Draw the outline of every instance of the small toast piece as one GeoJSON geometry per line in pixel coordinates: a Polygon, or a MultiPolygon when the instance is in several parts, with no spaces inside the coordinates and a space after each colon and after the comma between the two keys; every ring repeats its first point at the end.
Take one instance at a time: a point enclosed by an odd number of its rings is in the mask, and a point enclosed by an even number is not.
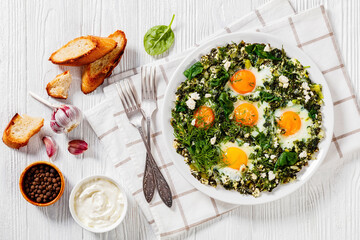
{"type": "Polygon", "coordinates": [[[12,148],[18,149],[28,144],[29,139],[34,135],[40,131],[44,124],[44,119],[42,118],[31,117],[25,114],[21,117],[17,112],[7,126],[4,131],[2,141],[8,146],[12,148]]]}
{"type": "Polygon", "coordinates": [[[49,59],[52,63],[60,65],[73,66],[80,66],[89,64],[104,56],[111,51],[116,48],[117,42],[110,38],[105,38],[94,36],[88,36],[83,36],[75,39],[69,42],[65,45],[56,51],[51,55],[49,59]]]}
{"type": "Polygon", "coordinates": [[[105,56],[86,66],[83,73],[82,78],[81,90],[86,94],[87,94],[93,91],[104,82],[104,79],[110,75],[113,69],[117,66],[120,61],[125,49],[127,41],[124,31],[118,30],[112,34],[107,37],[114,39],[117,43],[117,47],[105,56]]]}
{"type": "Polygon", "coordinates": [[[72,81],[72,77],[69,71],[65,71],[65,72],[58,75],[51,81],[47,84],[46,88],[48,95],[55,98],[66,99],[67,99],[68,95],[68,92],[72,81]]]}

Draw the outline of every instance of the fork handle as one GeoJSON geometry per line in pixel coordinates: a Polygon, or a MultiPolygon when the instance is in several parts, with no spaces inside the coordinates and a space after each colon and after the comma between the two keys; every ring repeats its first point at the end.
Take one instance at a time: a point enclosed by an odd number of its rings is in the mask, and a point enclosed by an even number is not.
{"type": "Polygon", "coordinates": [[[142,127],[137,127],[141,137],[146,149],[150,162],[151,168],[155,177],[155,180],[158,191],[160,196],[162,200],[168,207],[172,207],[172,194],[169,186],[161,172],[157,165],[151,152],[150,146],[146,140],[146,138],[142,127]]]}
{"type": "MultiPolygon", "coordinates": [[[[150,160],[148,154],[146,154],[146,159],[144,175],[143,180],[143,191],[146,201],[149,203],[152,199],[153,198],[156,185],[155,176],[152,169],[150,160]]],[[[150,118],[146,118],[147,128],[147,142],[150,148],[151,148],[150,135],[150,128],[151,120],[150,118]]]]}

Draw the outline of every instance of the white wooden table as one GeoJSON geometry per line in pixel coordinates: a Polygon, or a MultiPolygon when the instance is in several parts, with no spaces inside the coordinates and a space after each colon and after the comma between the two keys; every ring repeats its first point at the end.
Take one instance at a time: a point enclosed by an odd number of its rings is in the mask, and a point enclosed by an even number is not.
{"type": "MultiPolygon", "coordinates": [[[[173,13],[177,14],[173,25],[176,37],[175,43],[169,54],[171,56],[184,50],[226,24],[244,15],[268,0],[193,1],[189,0],[167,1],[97,0],[67,1],[31,0],[1,0],[0,11],[0,73],[2,106],[0,110],[0,125],[2,131],[9,120],[16,112],[43,117],[48,120],[50,116],[50,110],[30,98],[26,93],[30,90],[46,97],[45,86],[55,75],[67,69],[53,65],[48,60],[50,53],[69,40],[79,36],[89,34],[105,36],[120,28],[125,31],[128,41],[126,52],[116,72],[123,71],[156,60],[145,53],[142,40],[147,29],[157,24],[168,24],[173,13]]],[[[124,222],[115,230],[107,234],[94,234],[84,230],[74,222],[68,209],[68,198],[73,185],[84,177],[95,174],[106,174],[116,177],[111,164],[90,126],[86,122],[68,135],[56,135],[56,140],[61,147],[56,163],[66,177],[66,189],[60,201],[50,207],[40,208],[27,203],[20,194],[18,182],[21,171],[29,164],[35,161],[47,159],[44,147],[39,137],[32,138],[28,146],[17,151],[0,144],[0,239],[155,239],[154,234],[131,197],[128,214],[124,222]],[[85,139],[91,148],[82,156],[76,158],[66,151],[68,139],[78,138],[85,139]]],[[[360,155],[354,154],[335,163],[336,168],[319,172],[303,187],[295,193],[279,201],[254,207],[241,207],[215,221],[204,224],[182,236],[188,239],[360,239],[360,155]]],[[[360,33],[360,0],[292,0],[293,5],[298,12],[323,3],[326,6],[348,69],[358,95],[360,90],[359,49],[360,33]]],[[[103,99],[102,88],[85,97],[80,90],[80,69],[70,68],[74,76],[70,97],[67,102],[76,105],[84,110],[90,109],[103,99]]]]}

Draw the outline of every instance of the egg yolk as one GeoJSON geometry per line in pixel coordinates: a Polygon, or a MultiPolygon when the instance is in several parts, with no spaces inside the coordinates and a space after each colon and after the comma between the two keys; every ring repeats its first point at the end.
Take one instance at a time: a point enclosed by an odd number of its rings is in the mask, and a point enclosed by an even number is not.
{"type": "Polygon", "coordinates": [[[279,121],[278,122],[279,127],[284,130],[285,130],[285,133],[282,135],[287,136],[292,135],[299,131],[301,127],[301,120],[298,114],[292,111],[285,111],[281,116],[279,121]]]}
{"type": "Polygon", "coordinates": [[[247,103],[241,103],[234,111],[234,113],[236,122],[239,122],[247,126],[252,126],[256,124],[258,120],[258,113],[257,109],[253,104],[247,103]]]}
{"type": "Polygon", "coordinates": [[[245,152],[239,148],[235,147],[231,147],[227,148],[223,156],[223,160],[225,164],[226,163],[228,167],[239,170],[241,165],[246,165],[248,161],[248,160],[247,156],[245,152]]]}
{"type": "Polygon", "coordinates": [[[215,118],[214,114],[211,108],[206,106],[201,106],[195,111],[194,115],[195,121],[195,127],[200,128],[207,128],[211,126],[215,118]]]}
{"type": "Polygon", "coordinates": [[[230,81],[232,88],[237,92],[241,94],[245,94],[253,91],[256,85],[256,80],[255,76],[252,72],[248,70],[243,69],[238,71],[231,77],[230,81]]]}

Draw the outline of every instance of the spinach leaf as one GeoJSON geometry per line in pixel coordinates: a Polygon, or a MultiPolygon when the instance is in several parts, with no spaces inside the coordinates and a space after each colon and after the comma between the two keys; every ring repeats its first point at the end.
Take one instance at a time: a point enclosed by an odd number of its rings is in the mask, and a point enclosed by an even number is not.
{"type": "Polygon", "coordinates": [[[163,53],[170,48],[174,41],[175,36],[171,28],[175,15],[173,15],[172,19],[169,25],[170,26],[162,25],[154,26],[147,31],[144,37],[144,47],[146,51],[149,55],[158,55],[163,53]]]}
{"type": "Polygon", "coordinates": [[[260,98],[262,102],[264,102],[262,101],[268,102],[281,101],[281,98],[279,97],[277,97],[270,93],[265,91],[261,91],[260,94],[260,98]]]}
{"type": "Polygon", "coordinates": [[[291,166],[295,164],[298,160],[298,158],[297,153],[293,152],[283,152],[278,159],[275,165],[275,170],[279,167],[287,166],[291,166]]]}
{"type": "Polygon", "coordinates": [[[263,132],[261,132],[256,136],[255,140],[256,138],[256,140],[263,150],[267,149],[272,145],[270,144],[271,138],[267,137],[263,132]]]}
{"type": "Polygon", "coordinates": [[[258,56],[260,58],[265,59],[278,60],[282,60],[279,58],[275,57],[275,55],[271,52],[273,51],[268,52],[264,51],[265,45],[261,44],[253,44],[245,47],[246,52],[249,54],[254,54],[258,56]]]}
{"type": "Polygon", "coordinates": [[[219,97],[219,103],[224,112],[226,116],[227,117],[234,109],[233,102],[229,99],[229,95],[225,92],[222,92],[219,97]]]}
{"type": "Polygon", "coordinates": [[[186,111],[186,108],[184,103],[182,102],[179,103],[175,106],[176,112],[182,112],[186,111]]]}
{"type": "Polygon", "coordinates": [[[224,69],[226,68],[221,67],[221,68],[218,73],[217,72],[216,78],[212,78],[210,81],[210,86],[212,87],[216,87],[220,86],[224,83],[228,81],[229,77],[230,77],[228,72],[224,69]]]}
{"type": "Polygon", "coordinates": [[[313,120],[317,117],[316,116],[317,111],[313,108],[308,112],[308,116],[313,120]]]}
{"type": "Polygon", "coordinates": [[[185,70],[183,74],[190,80],[199,74],[202,73],[203,69],[203,65],[199,62],[194,63],[191,67],[186,70],[185,70]]]}

